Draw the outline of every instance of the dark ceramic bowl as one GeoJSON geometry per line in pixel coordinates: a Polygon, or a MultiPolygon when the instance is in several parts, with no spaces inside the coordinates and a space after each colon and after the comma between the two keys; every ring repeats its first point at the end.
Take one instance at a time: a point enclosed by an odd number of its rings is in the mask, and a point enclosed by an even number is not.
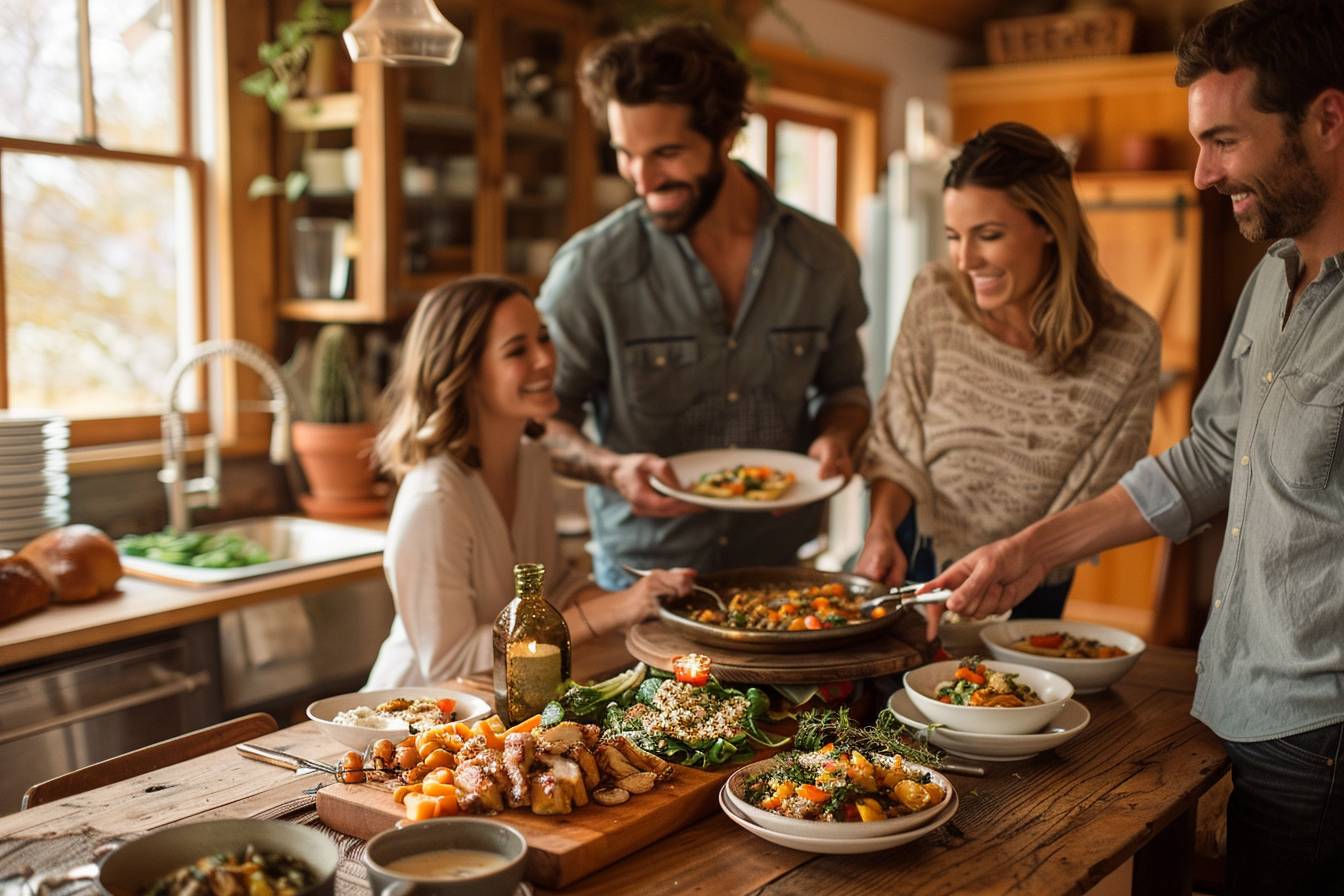
{"type": "Polygon", "coordinates": [[[177,825],[157,830],[124,844],[111,853],[102,865],[98,881],[103,892],[109,896],[136,896],[159,878],[208,855],[220,852],[241,851],[250,844],[262,851],[281,853],[306,862],[316,875],[317,882],[302,893],[306,896],[332,896],[339,852],[335,843],[320,830],[287,822],[246,819],[221,819],[177,825]]]}

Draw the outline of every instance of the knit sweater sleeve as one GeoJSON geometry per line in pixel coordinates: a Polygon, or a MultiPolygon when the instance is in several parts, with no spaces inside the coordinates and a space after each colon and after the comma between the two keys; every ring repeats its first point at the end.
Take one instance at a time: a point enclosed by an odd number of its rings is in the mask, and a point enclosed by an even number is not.
{"type": "Polygon", "coordinates": [[[945,312],[949,273],[935,265],[926,265],[915,279],[892,353],[891,367],[868,432],[860,449],[860,472],[866,480],[887,479],[903,487],[913,496],[916,504],[927,503],[931,498],[931,487],[925,467],[925,437],[923,422],[931,387],[934,349],[931,332],[936,327],[934,318],[945,312]]]}
{"type": "Polygon", "coordinates": [[[1112,368],[1124,366],[1129,381],[1110,414],[1064,480],[1049,510],[1053,513],[1098,496],[1112,486],[1139,460],[1147,455],[1152,432],[1154,410],[1157,398],[1160,361],[1161,335],[1157,324],[1146,312],[1126,300],[1127,311],[1122,328],[1108,339],[1110,346],[1105,355],[1094,360],[1093,365],[1105,365],[1112,368]]]}

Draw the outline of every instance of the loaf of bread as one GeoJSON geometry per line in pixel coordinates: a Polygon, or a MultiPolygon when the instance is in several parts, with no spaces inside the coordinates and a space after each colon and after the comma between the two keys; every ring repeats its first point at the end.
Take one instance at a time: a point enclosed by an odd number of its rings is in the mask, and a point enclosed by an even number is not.
{"type": "Polygon", "coordinates": [[[77,602],[92,599],[112,589],[122,574],[122,569],[115,545],[102,531],[90,525],[76,524],[49,531],[39,536],[20,550],[19,556],[29,560],[51,587],[54,602],[77,602]]]}
{"type": "Polygon", "coordinates": [[[45,609],[50,602],[52,589],[28,560],[15,556],[0,560],[0,624],[4,624],[32,613],[45,609]]]}

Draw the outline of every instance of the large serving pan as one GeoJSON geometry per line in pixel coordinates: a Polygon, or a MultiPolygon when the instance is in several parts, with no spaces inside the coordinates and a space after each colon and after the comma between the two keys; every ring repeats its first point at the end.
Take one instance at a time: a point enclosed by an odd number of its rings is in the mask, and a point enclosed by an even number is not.
{"type": "MultiPolygon", "coordinates": [[[[913,612],[910,608],[892,606],[890,612],[880,618],[829,629],[797,631],[776,631],[730,628],[696,621],[679,614],[695,610],[716,608],[711,598],[694,592],[686,598],[667,599],[659,609],[660,620],[688,638],[702,644],[762,652],[810,652],[829,649],[873,637],[895,623],[903,613],[913,612]]],[[[727,601],[735,591],[747,588],[792,587],[840,583],[864,598],[880,596],[890,592],[890,587],[854,574],[821,571],[802,567],[751,567],[723,571],[697,576],[697,582],[719,593],[727,601]]]]}

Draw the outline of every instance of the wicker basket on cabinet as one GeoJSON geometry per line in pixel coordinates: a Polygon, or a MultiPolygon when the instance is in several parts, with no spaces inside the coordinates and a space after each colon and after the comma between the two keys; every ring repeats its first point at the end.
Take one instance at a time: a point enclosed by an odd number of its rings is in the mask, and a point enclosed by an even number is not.
{"type": "Polygon", "coordinates": [[[1049,15],[1014,18],[987,22],[985,28],[987,55],[992,63],[999,64],[1111,55],[1124,55],[1131,51],[1135,18],[1132,11],[1120,8],[1105,8],[1049,15]]]}

